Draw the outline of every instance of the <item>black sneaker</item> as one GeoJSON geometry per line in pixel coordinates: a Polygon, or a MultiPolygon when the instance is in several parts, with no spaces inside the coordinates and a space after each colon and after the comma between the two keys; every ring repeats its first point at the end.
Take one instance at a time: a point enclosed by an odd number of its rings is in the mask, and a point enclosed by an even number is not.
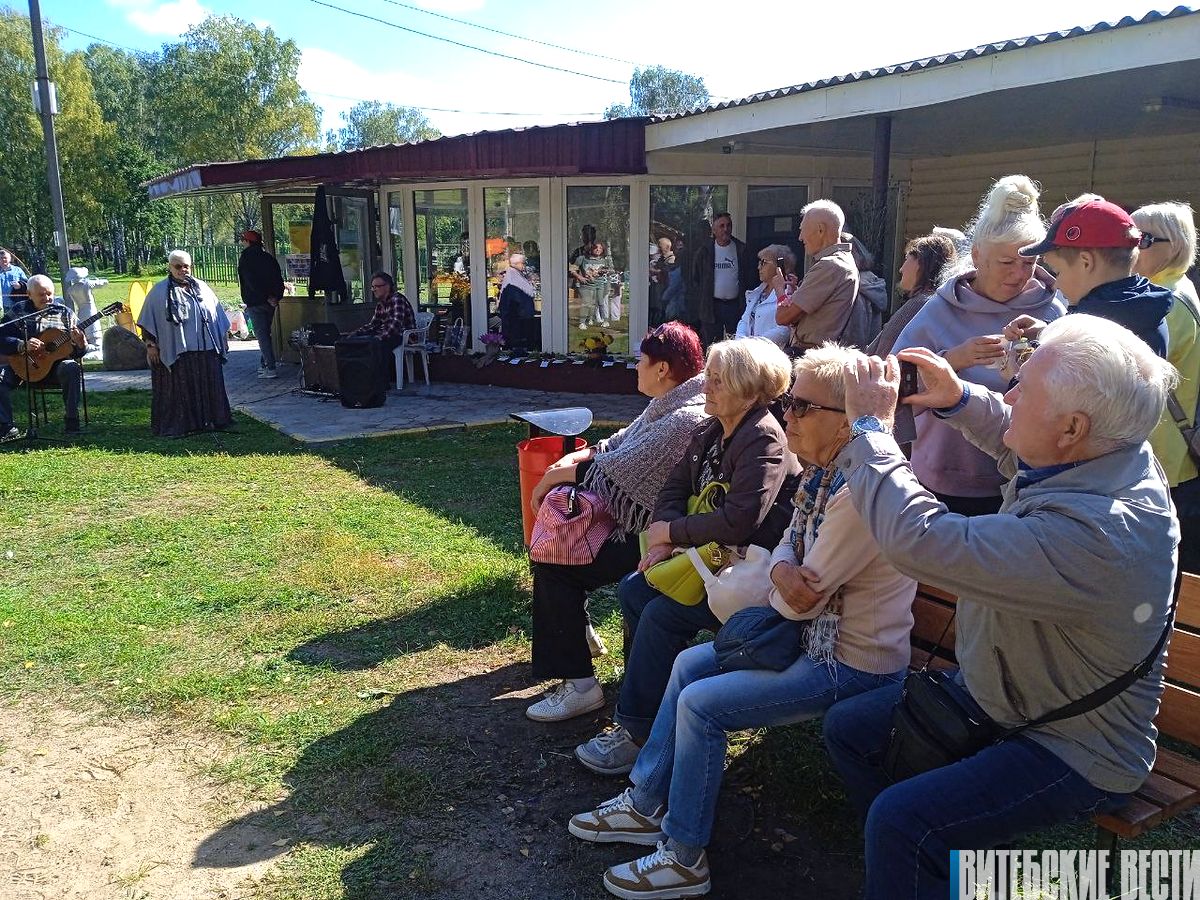
{"type": "Polygon", "coordinates": [[[4,430],[0,425],[0,443],[10,442],[21,438],[23,433],[15,426],[11,426],[4,430]]]}
{"type": "Polygon", "coordinates": [[[67,418],[65,421],[65,432],[68,434],[78,434],[82,432],[82,429],[78,418],[67,418]]]}

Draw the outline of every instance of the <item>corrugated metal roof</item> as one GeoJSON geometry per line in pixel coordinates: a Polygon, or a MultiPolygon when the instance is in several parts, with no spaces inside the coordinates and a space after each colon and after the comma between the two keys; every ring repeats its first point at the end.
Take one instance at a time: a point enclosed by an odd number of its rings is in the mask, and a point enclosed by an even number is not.
{"type": "Polygon", "coordinates": [[[1168,12],[1152,11],[1137,19],[1127,15],[1116,22],[1101,22],[1097,24],[981,45],[965,50],[907,62],[817,80],[764,92],[682,113],[652,117],[651,122],[665,122],[723,109],[731,108],[849,83],[926,69],[1058,41],[1195,14],[1199,10],[1180,5],[1168,12]]]}
{"type": "Polygon", "coordinates": [[[391,144],[350,151],[259,160],[201,163],[169,172],[143,184],[153,199],[192,191],[229,190],[280,183],[377,185],[388,181],[463,178],[640,174],[646,173],[643,117],[609,121],[487,131],[407,144],[391,144]]]}

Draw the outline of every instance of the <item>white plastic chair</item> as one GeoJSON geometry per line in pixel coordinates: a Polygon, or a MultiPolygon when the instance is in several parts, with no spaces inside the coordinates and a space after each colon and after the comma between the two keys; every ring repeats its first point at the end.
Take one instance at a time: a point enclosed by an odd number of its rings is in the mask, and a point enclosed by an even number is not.
{"type": "Polygon", "coordinates": [[[409,382],[414,380],[413,357],[419,354],[423,362],[426,385],[430,385],[427,343],[429,328],[434,318],[433,312],[423,311],[415,314],[416,328],[405,330],[402,334],[401,344],[394,351],[397,390],[403,389],[405,369],[407,369],[409,382]]]}

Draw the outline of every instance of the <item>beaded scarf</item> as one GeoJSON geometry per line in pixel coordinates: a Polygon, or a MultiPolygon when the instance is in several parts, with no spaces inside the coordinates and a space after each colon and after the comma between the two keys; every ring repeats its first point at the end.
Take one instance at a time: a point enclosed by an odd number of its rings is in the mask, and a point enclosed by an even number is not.
{"type": "MultiPolygon", "coordinates": [[[[802,562],[807,548],[814,544],[829,500],[845,483],[845,477],[839,469],[832,465],[826,469],[811,465],[805,472],[794,500],[794,510],[789,536],[789,541],[796,559],[802,562]]],[[[840,590],[828,602],[818,617],[808,625],[806,641],[806,654],[815,661],[833,665],[834,654],[842,605],[840,590]]]]}

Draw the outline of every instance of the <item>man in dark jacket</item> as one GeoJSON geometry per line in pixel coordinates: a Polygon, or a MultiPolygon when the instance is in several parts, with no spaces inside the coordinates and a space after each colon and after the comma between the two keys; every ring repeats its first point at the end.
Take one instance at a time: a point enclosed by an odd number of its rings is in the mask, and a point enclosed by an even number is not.
{"type": "Polygon", "coordinates": [[[260,347],[260,360],[259,377],[266,379],[277,378],[276,360],[272,343],[272,324],[275,310],[283,294],[284,287],[281,272],[277,262],[264,248],[261,234],[255,230],[248,230],[243,233],[242,240],[244,247],[238,263],[238,273],[242,300],[245,305],[260,347]]]}
{"type": "MultiPolygon", "coordinates": [[[[1020,255],[1027,257],[1043,255],[1046,264],[1056,272],[1056,286],[1068,303],[1070,313],[1086,313],[1114,321],[1140,336],[1158,356],[1166,358],[1168,337],[1165,318],[1173,302],[1172,290],[1153,284],[1143,277],[1133,274],[1134,257],[1142,235],[1128,213],[1120,207],[1094,194],[1086,194],[1058,208],[1052,215],[1047,236],[1041,243],[1019,249],[1020,255]]],[[[1006,331],[1006,337],[1016,337],[1010,331],[1030,324],[1018,319],[1006,331]]]]}
{"type": "Polygon", "coordinates": [[[745,306],[746,291],[759,284],[756,256],[750,253],[742,241],[732,236],[732,218],[728,212],[718,212],[711,225],[713,241],[700,244],[693,256],[690,287],[695,297],[695,309],[700,322],[705,345],[721,340],[725,334],[734,335],[745,306]]]}

